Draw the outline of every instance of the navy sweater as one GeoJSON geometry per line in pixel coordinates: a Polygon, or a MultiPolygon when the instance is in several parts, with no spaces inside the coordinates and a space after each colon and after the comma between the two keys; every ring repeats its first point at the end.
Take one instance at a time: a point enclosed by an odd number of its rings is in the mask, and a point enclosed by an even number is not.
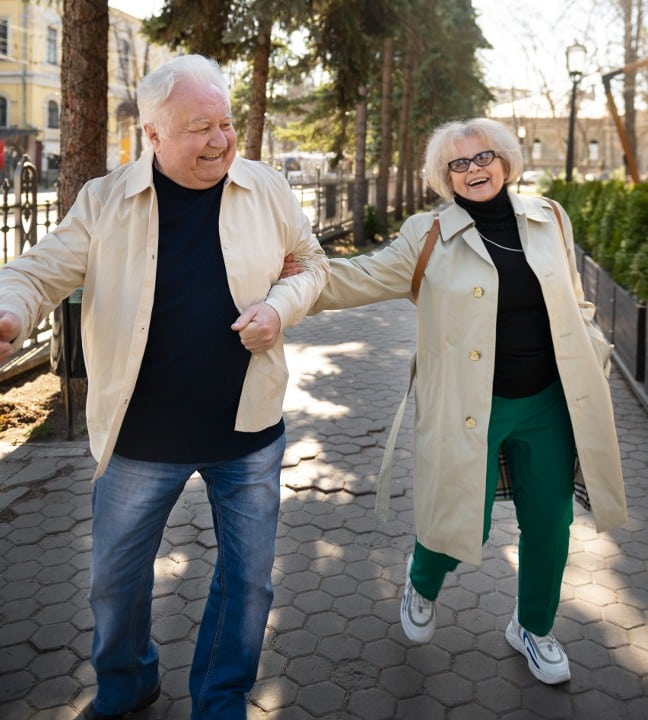
{"type": "Polygon", "coordinates": [[[236,413],[250,355],[230,327],[239,314],[230,292],[221,248],[218,221],[224,181],[207,190],[187,190],[154,169],[154,180],[159,206],[159,243],[154,304],[147,343],[136,387],[117,441],[116,452],[126,457],[148,461],[197,464],[238,458],[268,445],[283,433],[283,421],[258,433],[241,433],[234,430],[236,413]]]}

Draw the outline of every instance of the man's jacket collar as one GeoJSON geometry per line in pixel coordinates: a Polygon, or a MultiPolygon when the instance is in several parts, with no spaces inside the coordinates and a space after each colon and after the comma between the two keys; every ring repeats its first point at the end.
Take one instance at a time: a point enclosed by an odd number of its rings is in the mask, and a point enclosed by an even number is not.
{"type": "MultiPolygon", "coordinates": [[[[153,187],[153,172],[154,152],[152,147],[148,147],[143,152],[139,159],[132,164],[131,169],[126,181],[126,187],[125,196],[130,197],[153,187]]],[[[244,188],[249,189],[253,186],[252,175],[247,161],[236,155],[228,172],[228,181],[233,182],[244,188]]]]}

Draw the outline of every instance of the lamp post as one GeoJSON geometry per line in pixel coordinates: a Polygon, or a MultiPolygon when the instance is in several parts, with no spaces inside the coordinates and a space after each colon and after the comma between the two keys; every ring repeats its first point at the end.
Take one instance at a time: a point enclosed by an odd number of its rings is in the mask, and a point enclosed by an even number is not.
{"type": "Polygon", "coordinates": [[[572,83],[569,124],[566,165],[566,182],[572,181],[574,161],[574,137],[576,113],[576,95],[578,85],[582,79],[587,52],[585,46],[579,43],[574,43],[566,49],[567,70],[572,83]]]}
{"type": "MultiPolygon", "coordinates": [[[[526,165],[525,141],[526,135],[526,128],[520,125],[517,129],[517,135],[522,155],[523,161],[526,165]]],[[[523,174],[522,172],[518,178],[517,187],[518,194],[520,192],[520,188],[523,178],[523,174]]]]}

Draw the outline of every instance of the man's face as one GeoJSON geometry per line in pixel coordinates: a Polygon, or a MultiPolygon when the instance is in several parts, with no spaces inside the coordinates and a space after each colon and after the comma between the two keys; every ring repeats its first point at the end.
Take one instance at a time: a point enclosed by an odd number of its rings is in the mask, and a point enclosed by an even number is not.
{"type": "Polygon", "coordinates": [[[155,152],[158,168],[162,173],[181,186],[192,189],[206,189],[215,185],[225,177],[236,155],[236,133],[234,129],[229,105],[223,93],[214,85],[207,86],[191,81],[179,81],[171,92],[164,106],[166,116],[163,130],[158,132],[150,125],[145,125],[145,130],[155,152]]]}

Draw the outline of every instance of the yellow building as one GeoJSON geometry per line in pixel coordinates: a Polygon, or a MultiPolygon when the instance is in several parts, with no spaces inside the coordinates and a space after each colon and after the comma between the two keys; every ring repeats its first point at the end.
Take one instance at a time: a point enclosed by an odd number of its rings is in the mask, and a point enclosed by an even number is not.
{"type": "MultiPolygon", "coordinates": [[[[24,152],[28,154],[40,172],[42,184],[51,184],[57,178],[60,153],[60,74],[62,31],[62,20],[56,3],[15,0],[0,0],[0,179],[11,176],[16,163],[24,152]]],[[[147,43],[140,33],[141,20],[113,8],[109,8],[110,19],[108,65],[108,116],[107,171],[138,157],[141,148],[136,106],[136,88],[140,78],[173,55],[169,49],[147,43]]]]}

